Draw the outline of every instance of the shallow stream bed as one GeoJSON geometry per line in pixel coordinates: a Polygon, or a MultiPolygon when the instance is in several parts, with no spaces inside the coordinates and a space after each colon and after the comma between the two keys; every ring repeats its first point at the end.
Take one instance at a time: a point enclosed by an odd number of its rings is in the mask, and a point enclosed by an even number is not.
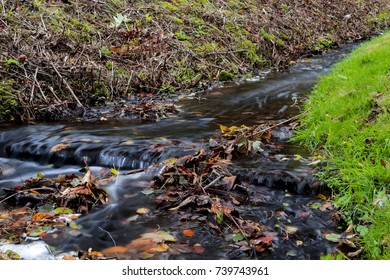
{"type": "MultiPolygon", "coordinates": [[[[147,232],[165,231],[175,237],[176,242],[167,250],[149,257],[160,259],[317,259],[334,251],[337,244],[326,238],[329,234],[338,233],[334,207],[316,197],[319,191],[318,184],[313,175],[312,160],[304,149],[287,141],[291,135],[291,131],[280,129],[274,132],[281,148],[267,158],[247,158],[233,162],[237,173],[245,174],[251,194],[250,203],[240,205],[240,215],[273,229],[272,246],[264,252],[249,255],[227,237],[219,237],[212,234],[201,218],[183,218],[185,213],[159,210],[147,190],[155,171],[151,166],[173,157],[191,155],[200,148],[208,145],[208,139],[219,130],[219,125],[232,126],[264,124],[270,121],[284,120],[298,114],[305,99],[312,89],[319,76],[327,72],[332,64],[344,57],[352,46],[320,56],[304,59],[288,73],[264,74],[253,80],[238,85],[234,84],[215,89],[205,94],[179,100],[179,113],[171,118],[152,123],[117,121],[94,123],[48,124],[0,128],[0,189],[14,187],[38,173],[54,178],[61,174],[80,173],[85,157],[95,175],[102,167],[115,168],[121,174],[105,188],[110,196],[110,204],[76,220],[77,225],[60,232],[51,232],[39,238],[26,238],[26,243],[18,245],[0,245],[0,250],[12,249],[27,259],[53,259],[64,253],[86,251],[90,248],[101,251],[116,246],[126,246],[147,232]],[[146,215],[136,215],[139,208],[150,209],[146,215]],[[66,148],[53,152],[53,147],[65,143],[66,148]],[[189,228],[195,233],[188,236],[182,232],[189,228]],[[133,174],[126,174],[137,169],[146,170],[133,174]]],[[[138,251],[130,250],[120,254],[120,258],[133,259],[141,258],[138,251]]],[[[0,211],[11,206],[5,200],[0,206],[0,211]]]]}

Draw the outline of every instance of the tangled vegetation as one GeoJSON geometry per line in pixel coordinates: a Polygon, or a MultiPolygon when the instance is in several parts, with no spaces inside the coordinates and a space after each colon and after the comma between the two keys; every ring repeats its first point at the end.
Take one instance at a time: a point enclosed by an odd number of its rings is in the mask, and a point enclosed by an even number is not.
{"type": "MultiPolygon", "coordinates": [[[[71,1],[50,0],[18,1],[2,0],[0,6],[0,120],[22,120],[20,121],[71,119],[86,116],[89,108],[112,103],[126,109],[129,104],[141,104],[150,106],[150,100],[163,100],[173,92],[189,90],[205,90],[215,81],[237,80],[248,75],[256,75],[256,71],[263,68],[284,69],[294,62],[303,53],[318,52],[347,41],[363,39],[377,33],[389,24],[390,7],[387,0],[366,1],[360,0],[332,1],[289,1],[281,0],[263,1],[209,0],[135,1],[115,0],[93,1],[87,0],[71,1]]],[[[133,108],[130,113],[138,112],[133,108]]]]}

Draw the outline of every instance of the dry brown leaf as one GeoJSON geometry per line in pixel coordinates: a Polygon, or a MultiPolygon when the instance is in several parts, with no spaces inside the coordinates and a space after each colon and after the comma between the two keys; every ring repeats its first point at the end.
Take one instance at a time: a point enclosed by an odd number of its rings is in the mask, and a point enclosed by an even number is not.
{"type": "Polygon", "coordinates": [[[105,254],[122,253],[123,253],[129,250],[129,248],[121,246],[113,246],[108,248],[103,251],[105,254]]]}
{"type": "Polygon", "coordinates": [[[52,147],[50,151],[51,152],[57,152],[68,148],[69,146],[69,145],[61,143],[62,144],[58,144],[52,147]]]}
{"type": "Polygon", "coordinates": [[[46,219],[48,219],[52,218],[52,216],[46,213],[39,212],[37,213],[32,216],[32,220],[34,221],[38,221],[46,219]]]}
{"type": "Polygon", "coordinates": [[[23,215],[29,213],[29,210],[26,208],[21,208],[12,213],[14,215],[23,215]]]}
{"type": "Polygon", "coordinates": [[[235,183],[237,176],[231,176],[229,177],[224,177],[223,180],[227,185],[227,187],[229,190],[232,189],[235,183]]]}
{"type": "Polygon", "coordinates": [[[167,244],[163,243],[161,244],[160,244],[157,246],[150,249],[149,252],[166,252],[169,248],[169,246],[167,244]]]}
{"type": "Polygon", "coordinates": [[[77,187],[73,189],[72,188],[72,193],[81,194],[87,195],[91,195],[91,193],[89,189],[83,186],[78,186],[80,187],[77,187]]]}
{"type": "Polygon", "coordinates": [[[320,207],[319,208],[320,211],[325,211],[327,209],[332,209],[332,203],[330,202],[328,202],[324,204],[320,207]]]}
{"type": "Polygon", "coordinates": [[[63,260],[75,260],[78,258],[71,256],[69,256],[65,255],[63,258],[63,260]]]}

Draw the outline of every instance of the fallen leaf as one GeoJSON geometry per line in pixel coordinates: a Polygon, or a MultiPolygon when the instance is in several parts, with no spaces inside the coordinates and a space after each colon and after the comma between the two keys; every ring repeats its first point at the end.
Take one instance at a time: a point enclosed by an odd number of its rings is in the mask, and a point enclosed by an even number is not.
{"type": "Polygon", "coordinates": [[[182,207],[183,207],[193,202],[196,198],[196,196],[192,196],[188,197],[183,201],[176,207],[168,209],[171,211],[175,211],[182,207]]]}
{"type": "Polygon", "coordinates": [[[351,258],[358,257],[363,252],[363,248],[359,248],[361,249],[356,250],[358,251],[352,252],[347,253],[347,257],[351,258]]]}
{"type": "Polygon", "coordinates": [[[205,248],[203,247],[199,244],[195,244],[192,248],[193,248],[193,252],[197,254],[203,254],[205,252],[205,248]]]}
{"type": "Polygon", "coordinates": [[[265,236],[258,239],[263,243],[267,244],[268,245],[272,243],[273,237],[271,236],[265,236]]]}
{"type": "Polygon", "coordinates": [[[143,234],[142,237],[142,238],[146,239],[150,239],[157,243],[165,241],[170,242],[176,242],[176,238],[168,232],[164,231],[155,231],[157,232],[152,232],[143,234]]]}
{"type": "Polygon", "coordinates": [[[187,244],[170,244],[169,249],[169,254],[172,255],[176,255],[190,253],[194,250],[187,244]]]}
{"type": "Polygon", "coordinates": [[[144,215],[150,212],[151,211],[147,208],[140,208],[136,210],[136,213],[140,215],[144,215]]]}
{"type": "Polygon", "coordinates": [[[297,154],[296,154],[294,158],[294,161],[299,161],[303,159],[303,157],[301,155],[297,154]]]}
{"type": "Polygon", "coordinates": [[[160,244],[156,247],[151,248],[149,251],[150,252],[164,252],[168,250],[169,248],[169,246],[167,244],[163,243],[161,244],[160,244]]]}
{"type": "Polygon", "coordinates": [[[148,252],[143,252],[141,255],[141,259],[146,260],[146,259],[150,259],[155,256],[155,254],[148,252]]]}
{"type": "Polygon", "coordinates": [[[69,145],[61,143],[62,144],[58,144],[52,147],[50,151],[51,152],[57,152],[68,148],[69,146],[69,145]]]}
{"type": "Polygon", "coordinates": [[[219,124],[220,129],[222,133],[225,133],[230,132],[230,131],[229,127],[225,126],[226,125],[219,124]]]}
{"type": "Polygon", "coordinates": [[[6,219],[11,215],[9,213],[5,212],[1,213],[0,214],[0,220],[2,219],[6,219]]]}
{"type": "Polygon", "coordinates": [[[316,197],[324,201],[328,200],[327,199],[326,196],[325,196],[322,194],[318,194],[316,197]]]}
{"type": "Polygon", "coordinates": [[[65,255],[63,258],[63,260],[75,260],[78,258],[71,256],[65,255]]]}
{"type": "Polygon", "coordinates": [[[37,213],[32,216],[32,220],[34,221],[38,221],[46,219],[48,219],[52,218],[52,216],[48,214],[40,212],[37,213]]]}
{"type": "Polygon", "coordinates": [[[59,207],[55,209],[54,210],[53,212],[57,214],[71,214],[74,212],[69,208],[63,207],[59,207]]]}
{"type": "Polygon", "coordinates": [[[315,209],[317,209],[321,207],[322,205],[322,204],[318,202],[314,202],[310,207],[310,208],[315,209]]]}
{"type": "Polygon", "coordinates": [[[303,211],[298,213],[298,217],[302,218],[306,218],[306,217],[310,216],[311,212],[309,211],[305,211],[307,212],[303,211]]]}
{"type": "Polygon", "coordinates": [[[286,226],[286,232],[289,234],[293,234],[298,231],[298,228],[293,226],[288,226],[290,225],[286,226]]]}
{"type": "Polygon", "coordinates": [[[324,233],[324,238],[329,241],[338,243],[338,241],[339,243],[341,239],[341,235],[340,234],[332,233],[326,233],[325,235],[324,233]]]}
{"type": "Polygon", "coordinates": [[[17,210],[18,211],[13,212],[13,215],[23,215],[28,213],[30,211],[26,208],[21,208],[17,210]]]}
{"type": "Polygon", "coordinates": [[[130,140],[120,143],[120,145],[130,145],[134,144],[134,142],[130,140]]]}
{"type": "Polygon", "coordinates": [[[121,246],[113,246],[108,248],[103,251],[105,254],[122,253],[123,253],[129,250],[129,248],[121,246]]]}
{"type": "Polygon", "coordinates": [[[328,202],[324,204],[320,207],[319,208],[320,211],[324,211],[328,209],[332,209],[332,203],[330,202],[328,202]]]}
{"type": "Polygon", "coordinates": [[[230,190],[232,189],[235,183],[237,176],[231,176],[229,177],[224,177],[223,180],[227,185],[227,189],[230,190]]]}
{"type": "Polygon", "coordinates": [[[194,234],[195,233],[194,230],[190,229],[186,229],[182,230],[182,232],[185,236],[190,237],[192,237],[194,234]]]}

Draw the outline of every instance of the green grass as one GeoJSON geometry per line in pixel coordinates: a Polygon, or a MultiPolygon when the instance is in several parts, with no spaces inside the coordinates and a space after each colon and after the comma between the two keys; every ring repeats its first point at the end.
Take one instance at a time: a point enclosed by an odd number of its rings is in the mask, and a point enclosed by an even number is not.
{"type": "Polygon", "coordinates": [[[323,77],[315,87],[306,105],[307,112],[301,121],[302,125],[293,139],[310,148],[313,153],[323,154],[327,160],[326,168],[318,176],[325,181],[333,190],[335,204],[339,206],[347,223],[353,225],[356,233],[360,234],[361,244],[364,248],[364,259],[390,259],[390,127],[390,31],[358,47],[349,57],[335,66],[330,74],[323,77]]]}

